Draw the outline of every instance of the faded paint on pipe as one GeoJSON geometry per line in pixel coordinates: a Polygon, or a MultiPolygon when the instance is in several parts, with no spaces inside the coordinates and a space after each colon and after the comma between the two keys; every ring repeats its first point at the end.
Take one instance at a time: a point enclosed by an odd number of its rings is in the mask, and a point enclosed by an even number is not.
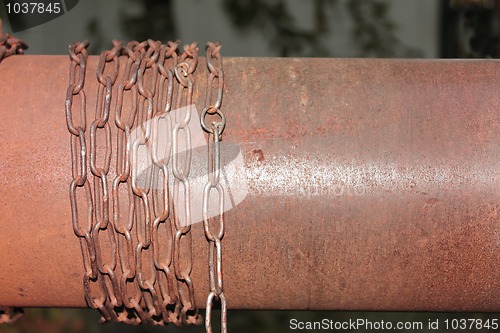
{"type": "MultiPolygon", "coordinates": [[[[223,108],[229,120],[223,142],[240,146],[246,167],[226,175],[232,181],[248,182],[249,196],[227,215],[227,230],[224,240],[224,285],[230,308],[275,309],[424,310],[500,311],[500,175],[500,94],[500,63],[495,61],[456,61],[224,58],[226,81],[223,108]]],[[[68,79],[69,62],[67,56],[15,56],[2,61],[0,75],[0,210],[0,254],[0,304],[24,306],[85,306],[81,277],[83,270],[78,242],[72,231],[68,193],[70,170],[69,138],[64,117],[64,100],[68,79]]],[[[207,292],[206,244],[200,224],[194,226],[194,279],[197,303],[203,306],[207,292]]],[[[90,56],[87,77],[88,112],[92,114],[96,88],[93,73],[98,58],[90,56]]],[[[201,62],[196,79],[200,90],[206,85],[205,70],[201,62]]],[[[199,110],[204,103],[202,90],[194,92],[199,110]]]]}

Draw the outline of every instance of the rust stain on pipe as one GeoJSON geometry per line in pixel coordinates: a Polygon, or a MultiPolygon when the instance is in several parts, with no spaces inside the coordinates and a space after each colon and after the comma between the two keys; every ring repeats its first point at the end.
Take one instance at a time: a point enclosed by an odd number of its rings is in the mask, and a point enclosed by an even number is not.
{"type": "MultiPolygon", "coordinates": [[[[249,196],[228,214],[224,247],[224,288],[231,308],[272,309],[418,310],[500,311],[500,185],[500,94],[499,61],[447,61],[226,58],[226,82],[223,107],[229,119],[223,142],[241,146],[246,167],[226,176],[235,182],[248,182],[249,196]]],[[[66,56],[24,56],[5,59],[0,74],[0,171],[0,254],[0,304],[20,306],[86,306],[81,280],[83,270],[78,243],[71,228],[68,188],[71,167],[64,108],[69,63],[66,56]]],[[[201,224],[194,225],[194,261],[193,276],[198,304],[203,304],[208,290],[206,267],[206,245],[201,224]]],[[[194,95],[199,110],[203,103],[204,71],[195,79],[200,85],[194,95]]],[[[95,98],[95,79],[85,83],[90,109],[95,98]]],[[[96,67],[97,57],[89,57],[89,70],[96,67]]]]}

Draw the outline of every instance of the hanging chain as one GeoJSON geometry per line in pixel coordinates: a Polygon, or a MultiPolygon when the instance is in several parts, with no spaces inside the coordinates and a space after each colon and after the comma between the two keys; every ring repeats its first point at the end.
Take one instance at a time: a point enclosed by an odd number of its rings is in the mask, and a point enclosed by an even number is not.
{"type": "Polygon", "coordinates": [[[222,264],[222,245],[221,241],[224,235],[224,188],[220,181],[220,145],[221,137],[226,125],[226,121],[224,113],[220,110],[222,102],[224,83],[224,74],[222,64],[222,58],[220,53],[221,45],[218,43],[208,43],[206,51],[206,61],[209,72],[208,76],[205,107],[201,114],[200,120],[203,130],[208,133],[209,137],[208,166],[208,181],[204,188],[203,199],[203,210],[202,210],[205,235],[209,243],[208,259],[210,286],[210,292],[207,299],[205,323],[207,333],[212,333],[211,313],[215,298],[219,298],[221,305],[221,332],[227,333],[227,311],[226,298],[223,289],[222,264]],[[213,218],[208,218],[210,192],[213,188],[218,192],[219,212],[218,216],[213,218]],[[215,87],[217,91],[215,103],[211,104],[212,98],[212,91],[215,87]],[[210,125],[207,122],[209,116],[215,116],[218,118],[212,121],[210,125]],[[219,224],[214,234],[211,229],[214,224],[219,224]]]}
{"type": "Polygon", "coordinates": [[[177,280],[178,292],[182,306],[181,313],[181,323],[198,324],[202,321],[195,303],[193,282],[190,276],[192,269],[192,244],[191,223],[190,190],[189,176],[191,161],[191,133],[189,125],[191,118],[194,81],[193,74],[198,64],[198,48],[196,43],[184,45],[184,51],[181,55],[174,71],[178,84],[175,124],[172,131],[172,171],[174,176],[172,209],[175,229],[174,244],[174,269],[177,280]],[[179,137],[182,131],[184,135],[184,160],[181,167],[179,150],[181,146],[179,137]],[[183,191],[184,203],[180,205],[181,184],[183,191]],[[183,221],[179,211],[183,210],[183,221]],[[184,105],[182,112],[180,108],[184,105]]]}
{"type": "Polygon", "coordinates": [[[90,285],[98,280],[98,271],[94,243],[92,237],[94,213],[94,207],[90,183],[87,176],[87,148],[85,136],[86,128],[86,96],[84,90],[85,74],[86,70],[88,41],[70,45],[70,79],[66,95],[65,110],[67,126],[70,133],[70,144],[72,159],[72,180],[70,184],[70,197],[73,228],[75,235],[79,237],[84,267],[84,275],[83,280],[86,300],[89,306],[100,310],[103,320],[112,319],[105,305],[106,298],[100,283],[98,287],[99,292],[97,297],[91,290],[90,285]],[[83,222],[78,210],[80,206],[86,206],[86,223],[82,226],[83,222]],[[79,204],[77,198],[77,192],[80,188],[84,191],[85,199],[79,204]],[[73,107],[75,96],[79,101],[79,110],[74,112],[73,107]]]}
{"type": "Polygon", "coordinates": [[[122,49],[122,55],[126,57],[123,80],[119,85],[117,91],[117,99],[115,109],[116,141],[117,152],[116,163],[116,175],[113,181],[112,190],[113,214],[113,225],[116,232],[117,242],[117,250],[121,268],[120,289],[120,296],[123,303],[124,311],[129,315],[121,317],[122,321],[129,324],[137,325],[146,317],[141,308],[133,306],[139,304],[141,297],[141,291],[134,281],[136,274],[135,258],[133,238],[133,229],[135,208],[131,183],[129,154],[131,142],[130,136],[137,114],[137,88],[136,84],[139,65],[141,60],[138,52],[134,53],[133,46],[130,44],[122,49]],[[120,209],[120,185],[125,188],[128,199],[127,210],[120,209]],[[125,92],[132,100],[130,110],[122,110],[125,92]],[[134,287],[134,293],[130,297],[127,289],[128,283],[134,287]]]}
{"type": "Polygon", "coordinates": [[[172,202],[169,190],[170,179],[168,166],[171,158],[171,144],[170,139],[172,130],[170,113],[173,99],[173,73],[168,65],[169,61],[173,69],[177,64],[177,53],[178,43],[169,41],[168,45],[162,45],[159,55],[158,66],[159,76],[157,89],[158,97],[152,126],[151,151],[153,166],[153,186],[152,193],[153,213],[154,219],[152,229],[152,247],[154,263],[157,273],[163,318],[163,322],[172,322],[177,325],[181,324],[180,317],[181,305],[177,292],[176,279],[172,263],[174,247],[173,232],[174,225],[171,212],[172,202]],[[161,251],[160,245],[161,228],[164,228],[165,244],[162,248],[166,251],[161,251]],[[162,138],[165,142],[164,147],[159,144],[162,138]]]}
{"type": "MultiPolygon", "coordinates": [[[[135,213],[137,243],[135,249],[135,254],[137,274],[136,281],[142,293],[143,304],[146,308],[146,321],[155,324],[155,317],[161,316],[161,310],[159,306],[158,294],[155,288],[156,276],[151,253],[151,232],[152,228],[151,213],[151,199],[149,195],[151,187],[151,167],[147,168],[144,176],[140,180],[138,174],[140,156],[149,158],[149,154],[139,154],[148,146],[151,135],[151,121],[153,114],[153,99],[157,82],[157,62],[160,49],[159,43],[149,40],[145,47],[140,46],[140,51],[142,58],[139,69],[137,82],[138,90],[138,124],[131,150],[132,188],[135,195],[136,208],[135,213]],[[142,260],[148,257],[152,260],[142,260]]],[[[134,304],[136,308],[140,305],[134,304]]],[[[150,165],[149,160],[146,165],[150,165]]]]}
{"type": "Polygon", "coordinates": [[[17,54],[24,54],[24,52],[29,46],[23,41],[12,36],[12,35],[2,32],[2,21],[0,18],[0,62],[7,57],[17,54]]]}
{"type": "MultiPolygon", "coordinates": [[[[91,234],[94,243],[97,268],[99,272],[99,276],[95,282],[99,283],[104,293],[105,301],[104,303],[110,318],[115,321],[120,321],[127,315],[119,309],[122,305],[121,294],[115,272],[117,265],[117,255],[116,232],[109,214],[109,197],[108,174],[110,169],[112,148],[111,128],[109,122],[113,86],[117,79],[120,65],[118,58],[123,47],[119,41],[113,41],[114,49],[101,52],[96,73],[98,84],[95,118],[90,127],[90,169],[94,179],[94,223],[91,234]],[[103,259],[100,236],[104,230],[108,235],[110,255],[107,262],[103,259]],[[102,164],[98,165],[97,139],[98,132],[103,132],[104,138],[104,154],[100,160],[102,164]],[[110,73],[105,74],[107,66],[112,64],[110,73]]],[[[103,319],[109,320],[108,316],[103,319]]],[[[93,279],[87,282],[92,283],[93,279]]]]}
{"type": "MultiPolygon", "coordinates": [[[[181,55],[177,56],[178,42],[161,43],[150,40],[141,43],[133,42],[126,45],[115,41],[112,49],[101,53],[96,73],[98,84],[95,116],[90,128],[90,137],[88,147],[86,139],[86,96],[84,90],[88,41],[70,45],[70,78],[66,96],[66,118],[72,158],[72,180],[70,184],[70,197],[73,229],[80,242],[84,268],[83,283],[87,304],[101,312],[101,322],[114,321],[132,324],[149,323],[159,325],[171,324],[201,324],[201,316],[196,305],[192,278],[192,247],[190,191],[189,175],[191,164],[191,131],[189,125],[193,111],[194,73],[198,63],[198,48],[196,43],[185,45],[181,55]],[[116,142],[116,168],[111,171],[112,141],[116,142]],[[111,115],[112,96],[116,81],[120,82],[116,90],[115,114],[111,115]],[[114,119],[116,135],[112,135],[109,118],[114,119]],[[120,57],[124,57],[123,71],[120,75],[120,57]],[[139,173],[139,164],[151,166],[139,173]],[[175,105],[175,120],[170,113],[175,105]],[[107,236],[104,243],[101,238],[104,232],[107,236]],[[174,177],[171,181],[169,167],[174,177]],[[94,179],[91,185],[89,175],[94,179]]],[[[224,80],[219,44],[208,43],[206,59],[209,72],[207,86],[205,108],[201,115],[201,128],[209,134],[209,177],[203,193],[203,221],[205,235],[209,243],[208,257],[210,290],[207,300],[205,325],[207,332],[212,333],[211,315],[214,302],[219,299],[221,305],[221,331],[227,332],[227,309],[222,280],[222,239],[224,235],[224,189],[220,179],[220,140],[226,124],[225,116],[221,109],[224,80]],[[217,191],[219,215],[215,218],[208,218],[210,192],[213,188],[217,191]],[[209,123],[210,116],[217,118],[209,123]]],[[[0,310],[0,320],[5,317],[0,310]]]]}

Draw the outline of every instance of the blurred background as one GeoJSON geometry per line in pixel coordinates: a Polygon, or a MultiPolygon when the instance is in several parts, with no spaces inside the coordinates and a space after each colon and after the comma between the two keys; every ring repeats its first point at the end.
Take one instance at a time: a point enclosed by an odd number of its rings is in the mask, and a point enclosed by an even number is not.
{"type": "MultiPolygon", "coordinates": [[[[223,41],[223,56],[264,57],[348,57],[419,58],[497,58],[500,54],[500,0],[265,0],[85,0],[81,0],[68,13],[41,25],[14,33],[15,37],[25,40],[29,46],[26,54],[67,54],[67,47],[72,42],[87,39],[91,41],[90,52],[95,55],[110,47],[112,39],[131,40],[144,40],[150,38],[163,41],[179,39],[183,42],[198,41],[202,46],[207,41],[223,41]]],[[[379,321],[421,321],[426,323],[430,320],[460,318],[500,319],[500,314],[482,313],[416,313],[372,312],[246,311],[230,310],[229,315],[229,332],[290,332],[289,322],[292,317],[301,320],[320,320],[324,318],[338,321],[362,318],[379,321]]],[[[25,317],[14,325],[0,325],[0,332],[10,333],[39,332],[159,332],[166,330],[173,332],[204,332],[204,327],[164,328],[143,326],[133,327],[114,323],[103,326],[98,324],[98,312],[86,309],[27,309],[25,317]]],[[[11,33],[13,26],[29,26],[31,22],[24,22],[22,17],[8,19],[4,5],[0,0],[0,14],[3,21],[3,32],[11,33]]]]}
{"type": "MultiPolygon", "coordinates": [[[[179,39],[184,42],[199,41],[202,45],[207,41],[224,41],[224,56],[256,56],[347,57],[449,58],[495,57],[499,54],[500,16],[500,0],[258,0],[79,0],[70,0],[77,5],[65,14],[51,21],[15,34],[17,38],[24,39],[29,45],[29,54],[67,54],[67,45],[75,41],[90,39],[92,53],[97,53],[110,46],[112,39],[129,40],[143,40],[150,38],[164,41],[179,39]]],[[[11,32],[13,26],[30,26],[30,22],[23,22],[28,16],[14,17],[15,22],[9,22],[3,4],[0,8],[5,32],[11,32]]]]}

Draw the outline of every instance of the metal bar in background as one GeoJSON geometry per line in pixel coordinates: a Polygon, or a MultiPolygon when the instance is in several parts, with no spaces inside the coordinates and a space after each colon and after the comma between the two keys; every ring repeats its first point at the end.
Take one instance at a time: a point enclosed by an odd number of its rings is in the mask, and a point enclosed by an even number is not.
{"type": "MultiPolygon", "coordinates": [[[[227,183],[249,187],[246,198],[226,214],[226,233],[224,237],[224,287],[230,308],[275,309],[411,310],[444,311],[500,311],[500,175],[500,96],[500,62],[493,61],[225,58],[224,108],[228,124],[222,143],[240,149],[244,162],[241,168],[226,170],[227,183]]],[[[86,307],[82,284],[83,269],[79,245],[72,231],[68,190],[71,167],[63,103],[68,80],[68,56],[23,56],[4,59],[0,73],[0,210],[0,304],[12,306],[86,307]]],[[[198,304],[203,304],[209,287],[206,266],[206,242],[201,223],[193,226],[194,265],[192,274],[198,304]]],[[[203,108],[205,83],[201,83],[193,95],[199,110],[203,108]]],[[[86,88],[90,109],[95,98],[96,82],[87,79],[86,88]]],[[[227,165],[234,156],[225,149],[222,153],[227,165]]],[[[89,57],[89,68],[96,68],[98,57],[89,57]]],[[[196,82],[206,82],[204,71],[196,75],[196,82]]]]}

